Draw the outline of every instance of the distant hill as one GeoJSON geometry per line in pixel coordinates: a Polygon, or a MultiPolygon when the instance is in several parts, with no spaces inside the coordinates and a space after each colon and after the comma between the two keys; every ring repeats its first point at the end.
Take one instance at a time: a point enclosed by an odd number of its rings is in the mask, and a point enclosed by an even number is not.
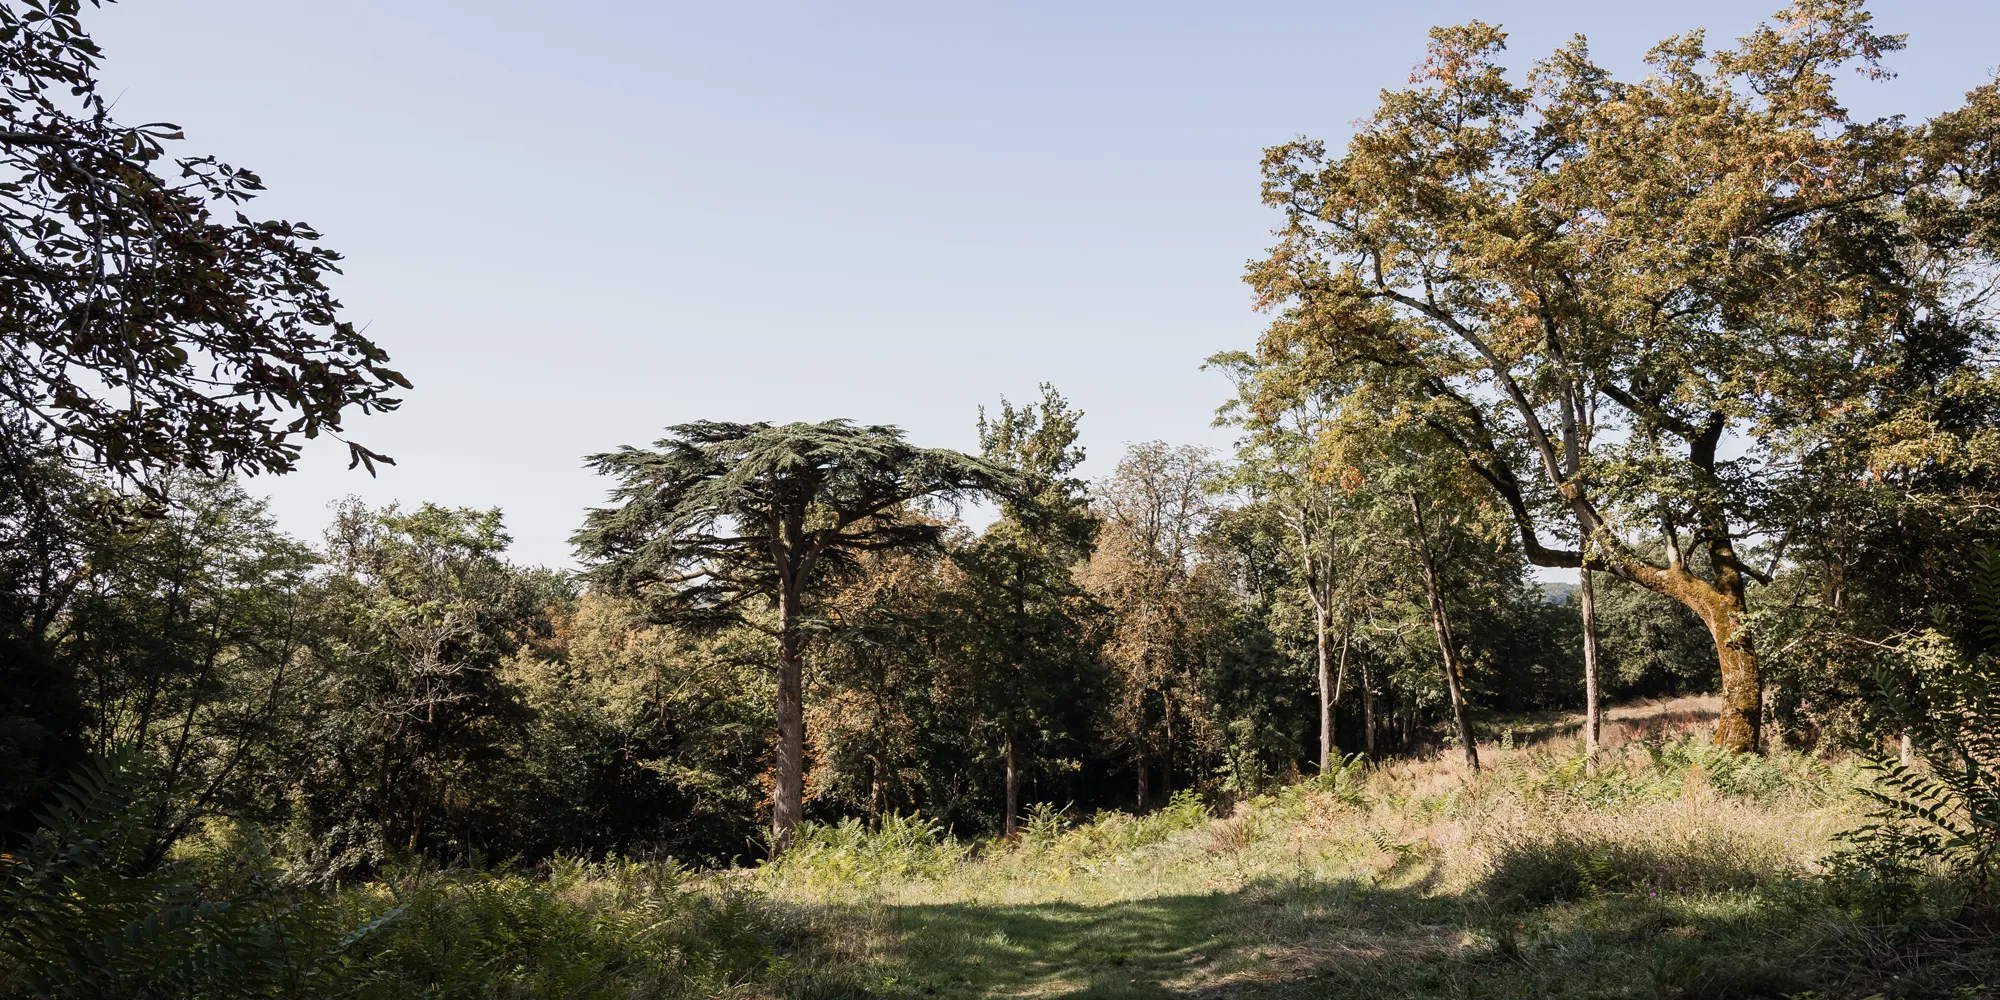
{"type": "Polygon", "coordinates": [[[1573,583],[1544,581],[1540,585],[1547,601],[1552,604],[1565,605],[1571,603],[1577,585],[1573,583]]]}

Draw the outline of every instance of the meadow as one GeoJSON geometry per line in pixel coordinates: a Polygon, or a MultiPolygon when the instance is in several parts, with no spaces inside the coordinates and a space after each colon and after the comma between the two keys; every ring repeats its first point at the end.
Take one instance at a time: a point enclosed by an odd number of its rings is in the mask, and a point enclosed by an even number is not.
{"type": "Polygon", "coordinates": [[[1857,765],[1794,754],[1733,755],[1710,744],[1703,699],[1680,699],[1616,709],[1604,750],[1587,761],[1559,717],[1539,720],[1554,735],[1530,742],[1531,723],[1503,724],[1476,776],[1453,753],[1373,765],[1359,762],[1240,801],[1204,803],[1188,792],[1150,813],[1078,817],[1045,807],[1034,812],[1016,841],[956,839],[922,816],[806,826],[795,848],[771,864],[697,872],[668,863],[556,861],[529,869],[415,869],[340,892],[336,905],[346,923],[380,921],[345,951],[342,994],[390,997],[830,997],[1165,996],[1599,998],[1706,997],[1825,998],[1991,996],[1984,984],[2000,981],[2000,948],[1963,891],[1920,870],[1893,879],[1845,849],[1839,835],[1865,820],[1857,765]]]}

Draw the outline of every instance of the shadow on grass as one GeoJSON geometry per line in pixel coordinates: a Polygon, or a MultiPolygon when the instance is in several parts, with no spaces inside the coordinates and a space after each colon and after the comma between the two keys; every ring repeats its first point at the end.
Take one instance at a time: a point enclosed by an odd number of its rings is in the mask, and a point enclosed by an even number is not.
{"type": "Polygon", "coordinates": [[[1783,998],[1816,989],[1826,998],[1951,996],[1949,983],[1992,971],[1996,963],[1990,952],[1968,967],[1962,960],[1932,976],[1889,981],[1839,945],[1798,906],[1778,906],[1758,894],[1742,892],[1670,898],[1599,897],[1525,911],[1489,905],[1474,897],[1434,896],[1351,881],[1263,880],[1226,893],[1170,895],[1096,905],[1077,903],[907,905],[889,909],[889,947],[870,990],[908,996],[973,996],[1409,998],[1783,998]]]}

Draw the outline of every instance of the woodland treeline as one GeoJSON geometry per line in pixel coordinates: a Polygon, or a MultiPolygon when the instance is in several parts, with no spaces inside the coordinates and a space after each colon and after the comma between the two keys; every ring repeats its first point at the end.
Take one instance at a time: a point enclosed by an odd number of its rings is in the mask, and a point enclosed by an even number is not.
{"type": "MultiPolygon", "coordinates": [[[[78,728],[62,733],[51,711],[21,719],[79,754],[130,759],[150,778],[161,852],[212,816],[263,823],[287,852],[335,876],[362,873],[401,853],[496,859],[610,851],[720,860],[756,853],[772,796],[776,612],[754,603],[721,627],[658,621],[644,603],[562,573],[508,563],[499,511],[342,507],[322,542],[307,544],[277,531],[257,501],[231,480],[182,474],[161,481],[163,502],[107,529],[90,520],[37,527],[74,579],[45,632],[16,637],[43,657],[78,728]]],[[[977,532],[933,509],[894,512],[933,531],[930,542],[864,552],[822,574],[804,617],[805,818],[922,811],[973,832],[1003,828],[1006,803],[1149,808],[1181,789],[1250,793],[1318,766],[1317,635],[1292,524],[1278,505],[1220,495],[1243,471],[1192,447],[1134,446],[1106,483],[1055,488],[1075,523],[1037,531],[1010,514],[977,532]]],[[[1408,516],[1391,496],[1380,537],[1342,537],[1329,628],[1333,752],[1415,753],[1445,739],[1451,712],[1408,516]]],[[[1473,711],[1575,708],[1583,696],[1576,607],[1533,582],[1517,555],[1441,509],[1426,523],[1473,711]]],[[[1628,584],[1599,585],[1609,695],[1702,691],[1714,685],[1714,657],[1690,615],[1628,584]]],[[[1053,391],[1033,407],[1003,408],[1000,422],[1073,462],[1075,415],[1053,391]]],[[[9,778],[15,804],[34,801],[34,758],[18,749],[9,778]]]]}
{"type": "MultiPolygon", "coordinates": [[[[500,510],[340,506],[321,540],[287,537],[255,498],[256,482],[411,388],[331,296],[338,260],[306,225],[251,218],[257,175],[180,150],[174,126],[121,126],[95,88],[96,52],[74,0],[2,4],[0,291],[7,353],[0,380],[0,840],[30,843],[52,795],[83,770],[127,774],[140,869],[220,827],[256,828],[301,880],[334,884],[411,856],[460,862],[624,853],[723,863],[785,848],[799,823],[920,811],[968,834],[1010,833],[1030,809],[1152,808],[1179,793],[1247,795],[1354,755],[1476,754],[1482,719],[1638,696],[1720,691],[1720,745],[1878,750],[1905,732],[1880,694],[1886,652],[1916,643],[1979,645],[1961,612],[1980,546],[1995,535],[1994,262],[2000,246],[2000,87],[1930,120],[1852,120],[1835,91],[1903,46],[1851,1],[1803,0],[1729,48],[1690,33],[1658,45],[1642,78],[1619,79],[1577,42],[1509,74],[1500,30],[1478,22],[1434,31],[1427,60],[1340,148],[1304,139],[1265,151],[1263,189],[1280,229],[1247,278],[1272,322],[1258,344],[1208,359],[1236,394],[1197,402],[1239,433],[1232,454],[1156,442],[1128,446],[1107,476],[1081,479],[1086,417],[1054,388],[968,416],[978,453],[918,447],[893,428],[845,423],[682,423],[653,444],[592,454],[609,498],[578,518],[576,573],[512,564],[500,510]]],[[[356,466],[392,460],[353,442],[356,466]]]]}

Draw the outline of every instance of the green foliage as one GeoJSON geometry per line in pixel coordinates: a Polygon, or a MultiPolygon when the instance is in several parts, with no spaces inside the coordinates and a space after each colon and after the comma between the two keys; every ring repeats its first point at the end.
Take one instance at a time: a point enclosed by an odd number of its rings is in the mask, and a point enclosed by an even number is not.
{"type": "Polygon", "coordinates": [[[348,904],[374,907],[393,902],[401,918],[369,944],[364,974],[356,976],[355,996],[385,1000],[408,998],[505,997],[651,998],[712,995],[740,984],[782,976],[788,969],[773,944],[783,935],[768,912],[744,894],[695,888],[675,866],[616,861],[594,864],[558,858],[543,875],[466,871],[418,871],[348,893],[348,904]]]}
{"type": "Polygon", "coordinates": [[[1723,834],[1705,831],[1691,836],[1650,836],[1620,842],[1564,833],[1511,840],[1501,846],[1478,889],[1487,899],[1508,907],[1539,907],[1556,902],[1621,895],[1656,897],[1660,895],[1749,891],[1783,876],[1782,860],[1756,854],[1752,848],[1723,834]]]}
{"type": "Polygon", "coordinates": [[[0,990],[50,998],[291,997],[330,996],[344,992],[354,951],[380,934],[401,912],[391,908],[355,920],[322,896],[295,894],[282,886],[282,872],[255,839],[221,858],[148,864],[153,835],[137,775],[126,766],[100,760],[81,770],[74,784],[57,795],[34,842],[0,871],[0,949],[8,962],[0,971],[0,990]]]}
{"type": "Polygon", "coordinates": [[[1075,825],[1038,843],[1039,854],[1050,861],[1068,864],[1084,864],[1129,854],[1142,848],[1161,843],[1174,834],[1205,827],[1212,817],[1208,807],[1194,790],[1182,790],[1174,794],[1165,806],[1140,816],[1119,812],[1102,812],[1088,822],[1075,825]]]}
{"type": "Polygon", "coordinates": [[[518,690],[531,719],[503,739],[518,785],[500,790],[514,818],[497,852],[535,858],[566,851],[595,856],[628,851],[720,865],[746,852],[753,843],[772,693],[769,638],[745,628],[699,638],[645,623],[641,609],[606,595],[586,594],[552,622],[551,635],[523,649],[501,668],[502,679],[518,690]]]}
{"type": "Polygon", "coordinates": [[[427,504],[411,512],[351,505],[341,508],[328,538],[328,602],[335,621],[320,643],[328,668],[303,703],[307,713],[283,747],[292,803],[285,839],[297,862],[329,882],[365,873],[405,852],[466,859],[476,852],[511,853],[519,845],[512,811],[524,805],[514,793],[522,784],[510,744],[530,717],[519,690],[503,676],[502,665],[531,642],[548,636],[560,611],[573,599],[572,584],[561,574],[516,567],[500,557],[508,541],[498,510],[447,509],[427,504]]]}
{"type": "Polygon", "coordinates": [[[1829,804],[1840,800],[1852,785],[1853,764],[1831,763],[1801,754],[1781,751],[1765,755],[1744,755],[1720,746],[1705,734],[1685,732],[1678,735],[1648,738],[1588,758],[1579,748],[1531,749],[1527,757],[1535,766],[1501,775],[1499,781],[1529,800],[1589,810],[1646,802],[1666,802],[1698,792],[1751,801],[1829,804]]]}
{"type": "Polygon", "coordinates": [[[1301,786],[1326,796],[1333,801],[1349,805],[1359,805],[1365,802],[1364,787],[1370,764],[1364,755],[1356,753],[1347,755],[1331,767],[1314,775],[1302,782],[1301,786]]]}
{"type": "Polygon", "coordinates": [[[156,861],[208,814],[270,817],[277,811],[269,790],[281,767],[273,752],[289,735],[282,711],[308,695],[323,668],[311,654],[328,623],[325,589],[311,576],[319,560],[309,548],[278,531],[263,504],[226,479],[183,473],[154,483],[166,500],[161,509],[104,535],[89,551],[91,574],[70,599],[59,652],[91,692],[93,720],[85,735],[91,753],[130,760],[148,782],[147,798],[161,805],[147,820],[156,827],[147,855],[156,861]]]}
{"type": "Polygon", "coordinates": [[[90,709],[75,663],[60,656],[60,630],[71,589],[65,583],[86,576],[90,550],[103,537],[105,516],[120,509],[106,489],[67,468],[51,454],[0,434],[0,843],[13,844],[33,828],[33,818],[44,798],[84,756],[90,709]]]}
{"type": "Polygon", "coordinates": [[[830,572],[852,565],[861,553],[935,545],[945,532],[940,523],[911,515],[908,504],[927,498],[955,501],[993,491],[1012,493],[1020,482],[1000,466],[947,450],[913,447],[897,428],[836,420],[812,424],[698,422],[671,427],[653,451],[633,448],[590,456],[592,467],[619,480],[612,494],[618,506],[591,511],[574,539],[580,553],[593,563],[589,578],[610,592],[642,598],[660,621],[709,626],[742,622],[745,604],[778,603],[785,592],[808,593],[830,572]],[[782,551],[773,551],[772,538],[780,538],[782,551]]]}
{"type": "Polygon", "coordinates": [[[966,857],[970,848],[949,835],[941,825],[920,815],[888,813],[874,827],[852,817],[831,824],[809,823],[801,825],[792,848],[760,868],[760,878],[830,894],[850,889],[867,890],[888,882],[940,878],[966,857]]]}
{"type": "Polygon", "coordinates": [[[1942,864],[1984,894],[2000,885],[2000,566],[2000,550],[1988,549],[1979,555],[1967,597],[1962,636],[1955,644],[1933,629],[1896,644],[1875,672],[1885,730],[1907,739],[1916,759],[1909,762],[1873,753],[1863,758],[1875,781],[1863,790],[1876,805],[1872,822],[1849,835],[1857,851],[1892,880],[1909,875],[1919,858],[1942,864]]]}
{"type": "MultiPolygon", "coordinates": [[[[753,982],[818,982],[785,957],[801,933],[789,917],[739,891],[698,883],[676,864],[553,858],[541,874],[417,868],[337,892],[301,888],[252,835],[209,843],[152,869],[138,867],[148,836],[140,780],[130,769],[101,762],[87,769],[44,818],[45,829],[21,855],[0,862],[0,995],[60,998],[366,998],[548,996],[607,998],[708,996],[753,982]]],[[[902,839],[942,844],[933,827],[902,839]]]]}
{"type": "MultiPolygon", "coordinates": [[[[304,223],[250,218],[247,204],[265,189],[256,173],[177,149],[183,133],[173,124],[122,125],[98,85],[99,48],[81,24],[86,0],[0,4],[0,132],[0,231],[9,250],[5,294],[7,362],[0,367],[0,432],[13,445],[44,444],[79,465],[130,477],[181,469],[284,473],[294,468],[303,440],[339,435],[348,415],[396,409],[409,381],[386,366],[388,355],[345,320],[326,279],[338,271],[339,254],[318,245],[319,233],[304,223]]],[[[353,441],[347,444],[354,464],[391,461],[353,441]]]]}

